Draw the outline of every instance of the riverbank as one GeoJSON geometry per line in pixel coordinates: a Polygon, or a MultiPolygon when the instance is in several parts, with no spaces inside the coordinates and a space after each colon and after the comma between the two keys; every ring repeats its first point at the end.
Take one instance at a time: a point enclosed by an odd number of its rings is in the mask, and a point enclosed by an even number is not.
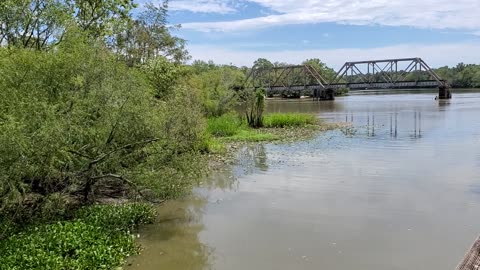
{"type": "MultiPolygon", "coordinates": [[[[152,223],[155,219],[155,206],[151,204],[125,203],[121,204],[105,204],[85,207],[62,216],[58,216],[56,221],[41,221],[18,229],[12,224],[0,224],[4,233],[0,242],[1,265],[9,269],[111,269],[122,265],[126,258],[139,252],[139,248],[135,243],[135,230],[142,225],[152,223]]],[[[335,124],[325,123],[312,114],[277,114],[265,114],[263,128],[255,129],[251,128],[240,118],[234,114],[229,114],[208,120],[207,134],[208,152],[205,156],[210,165],[208,170],[214,170],[234,161],[234,156],[238,148],[244,144],[254,144],[262,142],[283,143],[307,139],[312,137],[318,132],[336,128],[335,124]]],[[[110,200],[116,202],[120,200],[110,200]]]]}

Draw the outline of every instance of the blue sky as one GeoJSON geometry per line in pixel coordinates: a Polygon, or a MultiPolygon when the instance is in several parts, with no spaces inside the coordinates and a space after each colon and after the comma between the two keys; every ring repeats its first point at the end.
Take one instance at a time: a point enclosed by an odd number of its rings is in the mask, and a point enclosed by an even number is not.
{"type": "Polygon", "coordinates": [[[480,63],[480,4],[479,0],[302,0],[170,0],[170,23],[182,25],[182,29],[175,33],[188,41],[188,47],[193,59],[212,60],[218,63],[250,66],[259,56],[275,61],[297,64],[307,58],[319,58],[333,67],[340,67],[345,61],[406,57],[422,57],[433,66],[453,65],[459,62],[472,63],[480,63]]]}

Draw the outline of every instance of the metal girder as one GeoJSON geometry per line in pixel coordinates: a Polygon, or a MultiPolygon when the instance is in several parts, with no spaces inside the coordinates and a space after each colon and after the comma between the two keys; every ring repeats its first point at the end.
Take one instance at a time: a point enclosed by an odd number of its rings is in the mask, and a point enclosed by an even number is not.
{"type": "Polygon", "coordinates": [[[394,88],[408,87],[415,86],[419,87],[426,86],[431,87],[436,84],[439,87],[450,88],[447,82],[442,79],[427,63],[420,58],[416,57],[414,58],[404,58],[379,60],[347,62],[343,65],[330,82],[327,82],[320,72],[310,65],[295,65],[289,66],[264,68],[255,66],[250,71],[244,84],[244,88],[259,88],[282,90],[314,89],[336,89],[342,87],[359,88],[375,88],[379,87],[394,88]],[[430,79],[413,81],[407,75],[419,71],[424,75],[428,75],[430,79]],[[407,67],[399,70],[399,63],[407,67]]]}
{"type": "Polygon", "coordinates": [[[434,70],[429,67],[423,59],[416,57],[418,58],[406,58],[394,59],[378,60],[364,61],[346,62],[340,69],[330,84],[338,84],[341,80],[345,80],[347,84],[356,83],[388,83],[394,86],[399,82],[406,81],[408,74],[414,71],[418,71],[425,72],[429,75],[430,79],[436,81],[439,87],[449,87],[449,85],[436,74],[434,70]],[[403,70],[398,71],[398,63],[402,62],[407,64],[407,68],[403,70]],[[361,71],[366,69],[366,73],[361,71]]]}
{"type": "Polygon", "coordinates": [[[266,88],[281,87],[287,89],[295,86],[311,84],[314,83],[318,85],[322,88],[329,84],[320,73],[320,72],[310,65],[294,65],[292,66],[277,67],[265,68],[253,67],[247,77],[244,84],[246,87],[255,88],[266,88]],[[297,81],[299,79],[303,79],[303,82],[297,81]]]}

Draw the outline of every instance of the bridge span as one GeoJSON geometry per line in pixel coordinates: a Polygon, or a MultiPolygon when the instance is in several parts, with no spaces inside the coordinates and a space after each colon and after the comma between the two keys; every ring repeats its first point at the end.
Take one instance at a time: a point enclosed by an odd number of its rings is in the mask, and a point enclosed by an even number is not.
{"type": "Polygon", "coordinates": [[[247,77],[243,88],[252,89],[262,88],[266,90],[268,95],[309,95],[319,100],[334,100],[335,94],[346,88],[353,90],[380,89],[407,89],[430,88],[438,88],[438,99],[451,99],[450,85],[444,80],[424,61],[420,58],[402,58],[400,59],[394,59],[348,62],[347,61],[335,75],[323,74],[310,65],[296,65],[266,68],[254,66],[247,77]]]}

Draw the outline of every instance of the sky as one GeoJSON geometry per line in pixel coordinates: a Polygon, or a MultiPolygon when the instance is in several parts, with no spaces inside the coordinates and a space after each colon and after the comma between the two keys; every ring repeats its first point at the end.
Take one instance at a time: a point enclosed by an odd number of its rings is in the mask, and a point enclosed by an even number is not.
{"type": "Polygon", "coordinates": [[[212,61],[221,64],[233,64],[241,66],[252,66],[253,62],[260,57],[274,61],[298,64],[308,58],[319,58],[330,66],[338,68],[345,62],[349,61],[412,57],[420,57],[433,67],[450,66],[455,65],[459,62],[480,64],[480,0],[169,0],[170,23],[183,25],[175,34],[187,40],[187,47],[193,59],[212,61]]]}

